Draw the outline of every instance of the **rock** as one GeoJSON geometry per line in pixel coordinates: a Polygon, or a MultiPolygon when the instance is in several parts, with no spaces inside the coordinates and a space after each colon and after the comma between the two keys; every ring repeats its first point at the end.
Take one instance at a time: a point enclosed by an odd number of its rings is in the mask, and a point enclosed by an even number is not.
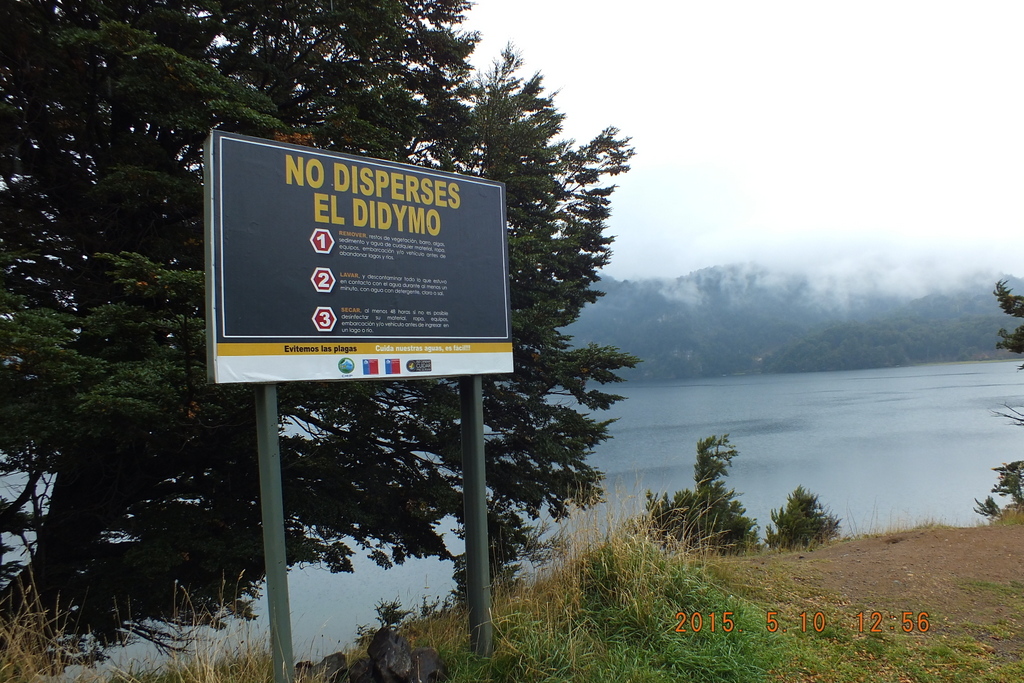
{"type": "Polygon", "coordinates": [[[314,668],[315,672],[321,676],[324,683],[340,683],[348,670],[347,661],[345,655],[340,652],[336,652],[327,656],[314,668]]]}
{"type": "Polygon", "coordinates": [[[389,628],[382,628],[374,636],[368,648],[368,653],[372,662],[373,678],[377,683],[408,683],[412,668],[411,650],[408,641],[401,635],[389,628]]]}
{"type": "Polygon", "coordinates": [[[411,654],[412,664],[412,669],[409,679],[409,683],[435,683],[445,680],[446,674],[444,663],[436,649],[432,647],[420,647],[413,650],[411,654]]]}
{"type": "MultiPolygon", "coordinates": [[[[421,647],[411,651],[409,643],[405,638],[390,628],[383,628],[375,633],[368,649],[369,658],[363,658],[356,661],[347,669],[349,683],[438,683],[446,679],[447,673],[444,663],[436,649],[431,647],[421,647]]],[[[304,669],[318,672],[325,662],[313,667],[307,662],[297,665],[297,672],[302,664],[304,669]]],[[[339,654],[341,665],[338,671],[345,672],[344,656],[339,654]]],[[[339,678],[333,683],[342,683],[339,678]]]]}
{"type": "Polygon", "coordinates": [[[324,657],[318,665],[308,661],[300,661],[295,666],[296,680],[301,682],[314,680],[326,683],[340,683],[348,669],[346,658],[342,652],[337,652],[324,657]]]}
{"type": "Polygon", "coordinates": [[[371,661],[367,658],[361,658],[352,664],[349,670],[349,683],[373,683],[371,668],[372,669],[371,661]]]}

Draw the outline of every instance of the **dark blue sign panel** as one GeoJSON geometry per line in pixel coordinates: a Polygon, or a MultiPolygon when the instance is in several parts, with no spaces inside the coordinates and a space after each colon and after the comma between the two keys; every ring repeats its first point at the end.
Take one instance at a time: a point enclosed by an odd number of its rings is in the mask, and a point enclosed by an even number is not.
{"type": "Polygon", "coordinates": [[[512,371],[504,185],[482,179],[214,131],[206,149],[208,314],[211,380],[217,382],[253,382],[453,375],[512,371]]]}

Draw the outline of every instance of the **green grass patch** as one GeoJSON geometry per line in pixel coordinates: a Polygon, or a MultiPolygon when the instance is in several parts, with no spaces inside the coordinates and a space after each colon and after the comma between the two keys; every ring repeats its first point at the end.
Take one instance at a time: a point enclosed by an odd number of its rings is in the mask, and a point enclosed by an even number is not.
{"type": "MultiPolygon", "coordinates": [[[[495,655],[482,661],[451,642],[440,648],[447,658],[452,681],[704,681],[751,682],[767,680],[768,672],[788,656],[785,640],[760,628],[743,628],[743,624],[758,624],[760,611],[755,604],[731,594],[717,584],[698,558],[668,551],[641,535],[609,538],[570,553],[531,584],[494,598],[495,655]]],[[[422,629],[424,624],[413,624],[412,630],[422,629]]]]}
{"type": "Polygon", "coordinates": [[[985,581],[980,581],[972,580],[963,582],[965,588],[983,591],[989,591],[1013,599],[1020,599],[1024,598],[1024,583],[1017,581],[1011,581],[1007,584],[985,581]]]}

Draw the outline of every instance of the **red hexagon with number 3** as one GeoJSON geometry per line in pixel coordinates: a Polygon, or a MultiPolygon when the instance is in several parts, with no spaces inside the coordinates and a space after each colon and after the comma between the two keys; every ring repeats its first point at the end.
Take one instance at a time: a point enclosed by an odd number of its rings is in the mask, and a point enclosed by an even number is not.
{"type": "Polygon", "coordinates": [[[328,307],[317,307],[311,319],[319,332],[331,332],[337,323],[337,318],[332,308],[328,307]]]}
{"type": "Polygon", "coordinates": [[[325,267],[317,267],[314,271],[311,277],[311,281],[315,289],[319,292],[328,293],[332,291],[336,283],[336,279],[331,270],[325,267]]]}

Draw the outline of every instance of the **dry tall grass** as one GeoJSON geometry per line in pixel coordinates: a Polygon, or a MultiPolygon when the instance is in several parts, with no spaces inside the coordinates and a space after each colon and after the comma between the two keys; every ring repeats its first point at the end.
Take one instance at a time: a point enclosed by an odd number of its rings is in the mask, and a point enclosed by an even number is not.
{"type": "Polygon", "coordinates": [[[273,678],[265,637],[229,637],[204,625],[188,629],[190,637],[181,649],[150,660],[132,660],[123,665],[101,660],[99,651],[88,636],[73,635],[76,629],[68,628],[67,616],[55,617],[29,599],[16,610],[0,610],[0,683],[39,683],[55,681],[72,683],[269,683],[273,678]]]}
{"type": "Polygon", "coordinates": [[[78,656],[71,648],[71,644],[61,623],[41,609],[29,605],[17,610],[13,614],[0,619],[0,681],[7,683],[33,682],[61,673],[68,667],[79,663],[78,656]]]}

